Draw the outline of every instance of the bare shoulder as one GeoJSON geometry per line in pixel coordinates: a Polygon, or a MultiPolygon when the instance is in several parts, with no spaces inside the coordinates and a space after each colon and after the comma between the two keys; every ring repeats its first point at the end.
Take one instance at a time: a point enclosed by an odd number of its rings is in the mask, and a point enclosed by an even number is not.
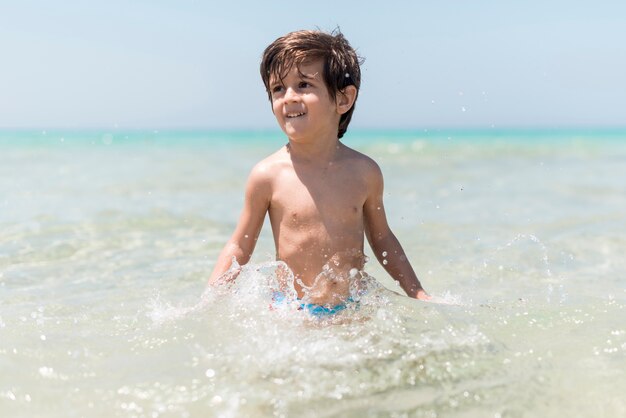
{"type": "Polygon", "coordinates": [[[248,181],[259,184],[259,183],[270,184],[273,178],[275,178],[278,172],[283,168],[286,163],[285,152],[283,147],[277,151],[259,162],[252,168],[248,181]]]}
{"type": "Polygon", "coordinates": [[[370,181],[377,181],[378,179],[382,179],[382,172],[377,162],[369,156],[346,146],[345,145],[344,153],[346,159],[351,168],[370,181]]]}

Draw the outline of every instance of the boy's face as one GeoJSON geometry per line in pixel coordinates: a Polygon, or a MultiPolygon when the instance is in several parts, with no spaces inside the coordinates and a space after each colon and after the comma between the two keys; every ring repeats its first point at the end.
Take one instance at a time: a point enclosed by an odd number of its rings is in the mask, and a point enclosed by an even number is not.
{"type": "Polygon", "coordinates": [[[270,78],[270,88],[272,100],[272,109],[278,123],[290,140],[301,142],[312,141],[328,135],[337,135],[339,119],[341,115],[335,101],[330,96],[323,80],[323,63],[321,59],[300,63],[299,70],[297,66],[293,65],[289,72],[282,81],[274,78],[270,78]]]}

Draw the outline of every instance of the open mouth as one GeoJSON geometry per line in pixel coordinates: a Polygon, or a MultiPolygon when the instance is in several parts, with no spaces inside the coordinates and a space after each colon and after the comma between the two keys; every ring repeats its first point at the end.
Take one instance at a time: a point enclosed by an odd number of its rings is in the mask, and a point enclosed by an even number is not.
{"type": "Polygon", "coordinates": [[[286,117],[289,118],[294,118],[299,117],[305,115],[305,113],[303,112],[299,112],[297,113],[287,113],[286,117]]]}

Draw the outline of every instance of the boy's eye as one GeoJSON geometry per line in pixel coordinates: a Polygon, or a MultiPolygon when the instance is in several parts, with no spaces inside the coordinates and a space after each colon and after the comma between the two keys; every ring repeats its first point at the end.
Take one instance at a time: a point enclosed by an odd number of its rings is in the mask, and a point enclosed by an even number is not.
{"type": "Polygon", "coordinates": [[[282,91],[283,87],[282,85],[275,85],[275,86],[271,88],[271,92],[274,93],[278,93],[282,91]]]}
{"type": "Polygon", "coordinates": [[[299,88],[306,88],[310,86],[311,85],[307,82],[303,81],[299,83],[299,88]]]}

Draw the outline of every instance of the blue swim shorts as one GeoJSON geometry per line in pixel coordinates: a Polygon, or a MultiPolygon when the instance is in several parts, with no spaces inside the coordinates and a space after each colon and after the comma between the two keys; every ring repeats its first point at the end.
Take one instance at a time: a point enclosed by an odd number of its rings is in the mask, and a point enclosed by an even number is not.
{"type": "MultiPolygon", "coordinates": [[[[306,310],[310,314],[314,316],[319,317],[331,316],[340,312],[347,308],[347,304],[343,303],[330,307],[328,306],[310,303],[303,303],[300,298],[295,299],[300,302],[298,310],[306,310]]],[[[279,305],[285,302],[286,298],[285,294],[281,292],[277,291],[273,293],[272,299],[273,301],[272,305],[279,305]]],[[[355,302],[350,296],[347,300],[347,302],[355,302]]]]}

